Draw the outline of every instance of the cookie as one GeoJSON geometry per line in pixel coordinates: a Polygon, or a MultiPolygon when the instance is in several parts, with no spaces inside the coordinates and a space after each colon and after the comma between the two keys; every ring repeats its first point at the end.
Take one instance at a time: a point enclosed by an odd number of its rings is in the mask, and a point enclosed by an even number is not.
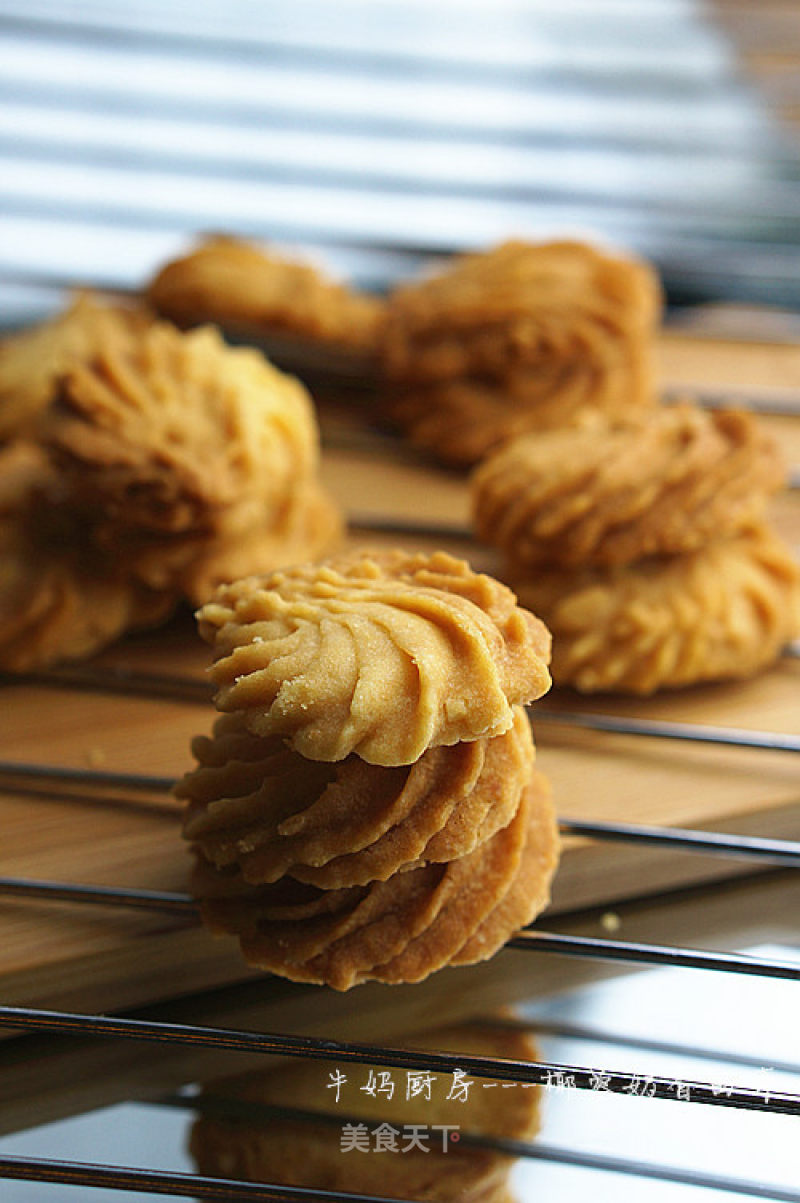
{"type": "Polygon", "coordinates": [[[101,351],[128,347],[149,324],[150,318],[145,310],[134,305],[110,302],[83,292],[76,296],[67,309],[53,319],[0,340],[0,442],[15,437],[34,437],[38,420],[52,400],[60,377],[73,364],[82,362],[101,351]]]}
{"type": "Polygon", "coordinates": [[[508,242],[488,252],[458,257],[438,275],[402,286],[390,294],[382,344],[384,373],[389,387],[388,416],[419,447],[452,466],[471,466],[508,439],[524,432],[567,424],[586,411],[620,415],[654,401],[653,341],[660,310],[660,292],[654,273],[639,261],[604,254],[585,243],[567,242],[536,244],[508,242]]]}
{"type": "Polygon", "coordinates": [[[557,819],[552,800],[552,790],[548,779],[537,769],[527,787],[529,810],[528,829],[519,867],[509,889],[449,961],[453,965],[469,964],[488,959],[507,941],[509,935],[531,923],[549,902],[550,884],[558,863],[560,848],[557,819]]]}
{"type": "MultiPolygon", "coordinates": [[[[299,892],[306,912],[286,911],[287,900],[297,897],[299,885],[288,878],[267,887],[245,887],[237,875],[209,877],[210,890],[202,876],[195,876],[193,888],[202,900],[204,917],[216,928],[239,936],[246,962],[297,981],[327,984],[340,991],[365,981],[418,982],[449,963],[466,963],[490,957],[520,925],[527,924],[549,899],[549,885],[557,858],[558,842],[551,796],[538,777],[521,792],[513,819],[469,853],[441,865],[428,863],[360,888],[299,892]]],[[[200,873],[209,871],[201,862],[200,873]]]]}
{"type": "Polygon", "coordinates": [[[696,551],[672,556],[655,556],[617,567],[577,570],[540,569],[528,576],[511,573],[520,600],[542,614],[553,634],[553,681],[586,692],[613,690],[647,695],[661,688],[750,676],[773,662],[800,628],[800,568],[788,548],[764,524],[755,524],[736,535],[713,540],[696,551]]]}
{"type": "Polygon", "coordinates": [[[302,513],[321,504],[317,479],[318,439],[311,399],[298,381],[278,371],[255,350],[228,348],[211,328],[183,334],[167,323],[154,323],[129,348],[100,353],[64,373],[56,401],[43,423],[40,436],[69,492],[70,504],[87,512],[98,548],[124,554],[131,572],[153,589],[173,583],[193,602],[203,601],[242,557],[251,570],[266,569],[300,552],[313,555],[339,526],[336,519],[308,523],[306,545],[296,537],[303,530],[302,513]],[[293,508],[302,510],[299,522],[293,508]]]}
{"type": "Polygon", "coordinates": [[[147,299],[156,311],[183,327],[213,322],[223,327],[243,325],[268,333],[277,331],[360,350],[371,350],[376,342],[383,311],[382,300],[332,281],[310,264],[297,262],[232,237],[219,236],[206,239],[191,252],[163,266],[147,288],[147,299]]]}
{"type": "Polygon", "coordinates": [[[513,817],[535,753],[526,712],[517,707],[513,728],[502,736],[429,749],[412,765],[389,769],[368,764],[355,755],[332,764],[304,759],[276,738],[251,736],[238,713],[221,717],[214,732],[229,751],[230,759],[220,762],[215,737],[195,739],[192,750],[200,764],[176,786],[176,796],[188,800],[183,835],[216,867],[236,866],[250,884],[270,883],[287,874],[307,883],[327,889],[367,884],[422,863],[447,861],[470,852],[513,817]]]}
{"type": "Polygon", "coordinates": [[[513,706],[540,696],[548,687],[549,635],[540,620],[518,607],[510,590],[445,553],[429,555],[398,552],[352,553],[320,564],[304,565],[225,586],[199,613],[200,632],[215,649],[216,706],[223,711],[241,711],[250,730],[259,735],[281,734],[299,753],[311,759],[339,760],[354,752],[371,763],[388,766],[413,763],[428,748],[501,733],[513,724],[513,706]]]}
{"type": "Polygon", "coordinates": [[[167,618],[179,600],[175,591],[155,591],[134,579],[118,565],[112,564],[94,547],[83,523],[68,509],[58,478],[39,447],[19,440],[0,449],[0,667],[3,671],[23,672],[41,669],[58,660],[83,658],[128,630],[155,625],[167,618]]]}
{"type": "Polygon", "coordinates": [[[558,846],[551,795],[534,773],[535,748],[523,704],[548,688],[549,633],[537,617],[519,607],[511,590],[444,552],[357,551],[317,564],[307,564],[224,586],[197,614],[201,633],[214,648],[215,705],[223,712],[211,733],[192,742],[197,765],[175,788],[186,803],[184,833],[197,858],[191,886],[209,928],[236,936],[248,964],[293,980],[346,990],[365,981],[415,982],[460,958],[462,963],[488,957],[547,903],[558,846]]]}
{"type": "Polygon", "coordinates": [[[647,556],[694,551],[716,537],[731,535],[764,516],[768,499],[785,481],[785,469],[778,448],[753,415],[734,411],[706,411],[688,403],[654,408],[622,421],[593,420],[578,427],[526,435],[508,443],[479,466],[471,481],[474,521],[479,538],[502,549],[514,565],[575,567],[625,564],[647,556]]]}
{"type": "Polygon", "coordinates": [[[275,369],[255,350],[232,350],[211,328],[186,334],[143,313],[81,297],[61,318],[6,342],[0,355],[0,397],[7,384],[17,399],[6,414],[13,437],[2,447],[4,472],[0,481],[0,539],[6,551],[0,574],[0,662],[8,669],[32,668],[91,655],[127,630],[162,622],[183,598],[201,605],[222,582],[319,554],[339,542],[343,519],[318,480],[319,441],[313,405],[303,385],[275,369]]]}

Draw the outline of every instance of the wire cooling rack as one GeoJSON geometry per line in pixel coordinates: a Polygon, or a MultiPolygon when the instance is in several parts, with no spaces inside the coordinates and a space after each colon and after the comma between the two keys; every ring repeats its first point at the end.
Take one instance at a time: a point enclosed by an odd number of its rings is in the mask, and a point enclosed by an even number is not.
{"type": "MultiPolygon", "coordinates": [[[[4,327],[48,313],[76,284],[131,291],[201,229],[218,228],[306,248],[360,286],[379,290],[428,259],[519,233],[533,237],[587,230],[654,258],[673,302],[729,297],[797,305],[799,206],[796,144],[785,138],[739,75],[729,47],[695,6],[662,0],[470,5],[454,21],[452,7],[418,0],[336,3],[334,25],[322,0],[269,4],[123,5],[0,0],[0,263],[6,286],[0,321],[4,327]]],[[[800,1168],[781,1185],[756,1171],[736,1173],[730,1134],[719,1129],[717,1155],[691,1167],[652,1155],[650,1138],[674,1115],[687,1115],[684,1140],[711,1115],[744,1120],[733,1139],[744,1146],[761,1122],[797,1124],[800,1107],[800,1057],[773,1045],[763,1057],[734,1039],[721,1051],[713,1030],[747,990],[779,991],[796,1017],[800,974],[795,928],[788,945],[714,952],[683,942],[692,928],[681,911],[673,944],[621,937],[611,912],[606,936],[534,928],[509,942],[514,957],[638,969],[614,983],[594,1026],[574,1017],[585,992],[520,1010],[520,1022],[551,1042],[553,1057],[524,1063],[416,1050],[163,1017],[0,1005],[0,1027],[17,1038],[0,1042],[0,1097],[11,1088],[1,1069],[35,1054],[46,1072],[65,1072],[47,1037],[76,1046],[190,1051],[194,1061],[215,1049],[236,1067],[242,1054],[408,1067],[537,1086],[553,1110],[567,1101],[591,1128],[615,1113],[628,1134],[616,1154],[582,1141],[492,1144],[527,1163],[607,1175],[617,1198],[643,1198],[647,1182],[678,1192],[701,1187],[708,1197],[800,1200],[800,1168]],[[661,1038],[651,1020],[678,997],[670,975],[679,973],[691,1012],[682,1038],[661,1038]],[[628,1071],[599,1072],[612,1049],[624,1049],[628,1071]],[[636,1139],[630,1124],[633,1104],[642,1116],[636,1139]],[[686,1059],[715,1072],[685,1072],[686,1059]],[[773,1070],[765,1085],[752,1071],[773,1070]]],[[[101,1136],[84,1163],[55,1157],[55,1132],[47,1131],[51,1154],[0,1153],[0,1198],[16,1203],[11,1183],[68,1184],[95,1199],[113,1190],[212,1199],[306,1200],[310,1192],[95,1160],[108,1147],[101,1136]]],[[[796,899],[797,841],[561,817],[564,835],[727,860],[772,873],[778,898],[796,899]]],[[[49,879],[0,879],[0,895],[38,908],[57,927],[67,907],[101,915],[134,909],[198,924],[193,899],[176,892],[49,879]]],[[[754,757],[798,752],[798,737],[777,732],[536,708],[536,725],[592,726],[598,737],[668,741],[679,757],[691,742],[745,749],[754,757]]],[[[131,801],[167,793],[170,777],[3,761],[0,788],[56,800],[65,788],[104,805],[102,790],[131,801]]],[[[208,702],[205,683],[173,674],[88,667],[29,676],[31,686],[159,700],[208,702]]],[[[352,514],[352,529],[466,542],[472,532],[452,524],[374,518],[352,514]]],[[[157,1129],[169,1115],[201,1107],[191,1090],[149,1099],[157,1129]]],[[[796,395],[749,396],[751,407],[797,413],[796,395]]],[[[706,914],[715,902],[701,890],[686,902],[706,914]]],[[[313,1190],[314,1199],[372,1198],[313,1190]]],[[[717,405],[721,396],[699,388],[698,400],[717,405]]]]}
{"type": "MultiPolygon", "coordinates": [[[[478,1083],[494,1079],[518,1088],[539,1087],[549,1107],[566,1095],[574,1109],[586,1104],[609,1109],[634,1102],[642,1109],[641,1142],[610,1152],[580,1143],[501,1141],[466,1132],[465,1138],[504,1152],[524,1165],[592,1174],[613,1182],[616,1198],[622,1181],[683,1191],[695,1188],[718,1193],[719,1198],[748,1197],[800,1201],[799,1174],[779,1182],[730,1171],[727,1156],[692,1167],[654,1156],[649,1149],[650,1134],[667,1123],[660,1108],[747,1118],[748,1122],[795,1123],[800,1115],[800,1053],[773,1049],[764,1057],[740,1047],[718,1050],[712,1038],[689,1035],[677,1042],[651,1028],[635,1036],[570,1021],[569,994],[565,1013],[535,1009],[522,1021],[568,1054],[523,1062],[407,1049],[396,1043],[367,1043],[221,1023],[186,1022],[153,1014],[102,1015],[82,1010],[0,1005],[0,1030],[27,1034],[23,1041],[47,1037],[171,1049],[230,1054],[234,1073],[236,1055],[336,1061],[345,1067],[375,1064],[439,1074],[467,1073],[478,1083]],[[609,1072],[601,1068],[610,1048],[624,1048],[631,1068],[609,1072]],[[686,1072],[687,1058],[713,1068],[714,1074],[686,1072]],[[661,1063],[668,1052],[679,1054],[680,1073],[661,1063]],[[771,1071],[766,1083],[752,1074],[754,1069],[771,1071]]],[[[790,912],[788,943],[767,949],[710,950],[685,941],[692,925],[676,924],[674,941],[622,938],[611,911],[605,935],[545,929],[541,921],[508,942],[513,957],[569,960],[580,966],[715,978],[726,983],[721,1006],[735,1005],[743,983],[789,990],[800,998],[800,959],[790,912]]],[[[265,1199],[298,1202],[309,1194],[274,1183],[243,1183],[134,1164],[109,1164],[40,1155],[36,1152],[0,1152],[0,1181],[76,1186],[99,1193],[113,1191],[220,1199],[265,1199]]],[[[549,729],[590,730],[596,738],[663,743],[678,757],[692,744],[741,751],[754,758],[782,756],[790,763],[800,750],[800,735],[748,725],[718,725],[598,712],[593,706],[568,710],[537,703],[531,712],[539,745],[546,745],[549,729]]],[[[594,822],[562,814],[560,824],[563,836],[644,849],[736,862],[748,873],[776,873],[791,907],[800,855],[800,840],[622,822],[594,822]]],[[[66,706],[82,695],[139,700],[142,704],[210,706],[209,683],[185,672],[126,667],[103,662],[0,679],[0,686],[62,692],[66,706]]],[[[124,802],[149,812],[172,788],[172,776],[19,760],[0,761],[0,788],[55,800],[65,792],[97,808],[124,802]]],[[[0,896],[35,906],[57,925],[67,906],[102,914],[126,911],[167,915],[193,929],[199,921],[192,897],[177,891],[53,879],[1,876],[0,896]]],[[[349,528],[354,535],[419,537],[469,547],[473,532],[461,524],[362,513],[349,515],[349,528]]],[[[170,1091],[148,1101],[158,1126],[161,1112],[195,1113],[208,1104],[191,1091],[170,1091]]],[[[378,1196],[314,1190],[311,1198],[376,1200],[378,1196]]],[[[369,433],[369,454],[398,452],[369,433]]],[[[697,894],[698,909],[709,908],[709,894],[697,894]]],[[[798,657],[796,645],[783,649],[787,662],[798,657]]],[[[227,1115],[236,1103],[222,1099],[227,1115]]],[[[319,1115],[306,1113],[307,1122],[319,1122],[319,1115]]],[[[531,1197],[523,1186],[520,1203],[531,1197]]]]}
{"type": "MultiPolygon", "coordinates": [[[[800,1118],[799,1065],[783,1064],[791,1088],[746,1084],[732,1072],[724,1080],[676,1078],[650,1067],[599,1073],[596,1064],[550,1060],[520,1062],[463,1054],[410,1050],[394,1044],[373,1044],[214,1025],[21,1006],[0,1006],[0,1029],[203,1049],[338,1062],[344,1066],[378,1064],[401,1070],[445,1074],[465,1072],[478,1083],[488,1079],[551,1090],[567,1086],[571,1091],[595,1096],[601,1079],[603,1095],[638,1099],[645,1106],[664,1103],[800,1118]]],[[[785,955],[710,950],[688,946],[548,931],[539,923],[508,941],[519,956],[568,956],[583,961],[656,968],[661,972],[689,970],[760,982],[781,982],[800,992],[800,961],[788,947],[785,955]]],[[[0,1154],[0,1180],[13,1180],[213,1199],[299,1200],[307,1194],[275,1184],[250,1184],[133,1166],[70,1162],[50,1157],[0,1154]]],[[[740,1196],[800,1200],[800,1188],[772,1186],[719,1171],[687,1170],[648,1159],[553,1147],[541,1142],[500,1141],[465,1132],[466,1137],[517,1158],[670,1183],[675,1187],[701,1186],[740,1196]]],[[[757,869],[796,870],[800,862],[800,842],[622,823],[593,823],[561,818],[561,833],[597,840],[612,840],[745,860],[757,869]]],[[[4,876],[0,881],[0,894],[52,905],[52,922],[57,924],[64,905],[166,911],[197,923],[194,900],[184,893],[4,876]]],[[[39,686],[208,704],[208,684],[193,677],[88,666],[36,674],[27,680],[39,686]]],[[[170,790],[170,777],[13,761],[0,762],[0,783],[5,789],[33,783],[37,790],[83,789],[96,806],[107,806],[99,787],[130,798],[170,790]]],[[[666,740],[695,740],[748,747],[754,755],[778,749],[790,756],[800,751],[800,739],[782,733],[703,727],[688,723],[652,723],[596,714],[559,712],[552,716],[559,724],[589,724],[599,731],[666,740]]],[[[576,1040],[597,1038],[597,1034],[558,1018],[532,1028],[576,1040]]],[[[195,1110],[201,1105],[192,1094],[173,1094],[158,1100],[156,1106],[195,1110]]],[[[379,1196],[313,1191],[314,1198],[375,1200],[379,1196]]],[[[640,1049],[657,1055],[665,1047],[652,1035],[637,1042],[640,1049]]],[[[748,1066],[747,1050],[740,1049],[731,1059],[740,1069],[748,1066]]]]}
{"type": "MultiPolygon", "coordinates": [[[[680,1040],[659,1034],[657,1022],[634,1034],[574,1020],[569,993],[564,1009],[522,1005],[518,1021],[552,1043],[552,1057],[520,1063],[454,1053],[410,1051],[395,1042],[366,1043],[223,1022],[188,1022],[156,1013],[106,1015],[78,1009],[0,1005],[0,1030],[17,1034],[22,1058],[27,1042],[51,1038],[190,1051],[193,1059],[213,1050],[230,1057],[233,1074],[238,1056],[336,1061],[345,1067],[381,1064],[402,1072],[467,1073],[478,1083],[496,1079],[518,1088],[538,1086],[550,1111],[568,1097],[572,1110],[589,1109],[591,1127],[598,1128],[598,1105],[604,1117],[633,1102],[641,1109],[640,1144],[622,1143],[611,1152],[586,1141],[501,1141],[466,1132],[465,1138],[507,1153],[524,1166],[595,1175],[614,1184],[615,1198],[625,1182],[675,1191],[701,1188],[723,1198],[747,1197],[800,1201],[799,1175],[764,1181],[752,1172],[733,1172],[726,1155],[689,1165],[650,1152],[650,1136],[670,1124],[662,1109],[699,1116],[687,1123],[690,1132],[705,1113],[772,1124],[795,1123],[800,1115],[800,1052],[773,1047],[763,1056],[735,1043],[718,1049],[712,1034],[689,1030],[680,1040]],[[601,1070],[611,1049],[624,1049],[629,1069],[601,1070]]],[[[712,950],[686,941],[692,925],[677,921],[666,941],[623,937],[627,922],[616,932],[616,907],[604,932],[547,930],[542,921],[509,941],[510,955],[623,973],[621,1009],[639,975],[679,975],[727,983],[714,1005],[723,1010],[741,996],[742,986],[790,991],[795,1014],[800,988],[797,930],[788,909],[779,935],[788,942],[769,948],[712,950]]],[[[101,1197],[109,1191],[205,1198],[298,1201],[309,1195],[274,1183],[242,1183],[131,1163],[107,1164],[41,1154],[0,1151],[0,1198],[4,1181],[81,1187],[101,1197]]],[[[593,738],[662,744],[679,757],[693,744],[793,762],[800,749],[800,735],[753,725],[722,725],[599,712],[593,705],[565,710],[544,701],[531,710],[539,746],[546,746],[549,730],[591,731],[593,738]]],[[[561,814],[561,834],[598,844],[611,842],[660,855],[672,852],[737,864],[747,873],[774,875],[790,909],[795,901],[800,840],[618,821],[594,822],[561,814]]],[[[56,690],[67,708],[80,697],[138,700],[142,705],[210,707],[209,683],[192,673],[101,662],[0,679],[0,690],[21,686],[38,697],[56,690]]],[[[0,788],[50,800],[67,795],[99,808],[125,803],[148,814],[162,799],[177,828],[177,811],[167,802],[172,776],[19,760],[0,760],[0,788]]],[[[165,915],[191,929],[199,925],[194,899],[178,891],[36,877],[0,877],[0,897],[35,907],[57,926],[67,907],[104,915],[127,911],[165,915]]],[[[428,519],[351,513],[347,524],[354,535],[439,540],[475,552],[468,526],[428,519]]],[[[156,1127],[163,1113],[194,1114],[208,1104],[191,1091],[173,1089],[148,1100],[156,1127]]],[[[400,450],[372,432],[359,434],[370,455],[397,456],[400,450]]],[[[312,1197],[339,1200],[378,1197],[314,1190],[312,1197]]],[[[711,895],[697,893],[698,911],[708,911],[711,895]]],[[[787,662],[798,657],[796,645],[783,649],[787,662]]],[[[674,984],[658,1000],[658,1007],[678,989],[674,984]]],[[[227,1115],[236,1103],[222,1099],[227,1115]]],[[[523,1185],[520,1203],[532,1196],[523,1185]]],[[[707,1005],[700,991],[697,1012],[707,1005]]],[[[669,898],[654,903],[669,910],[669,898]]]]}

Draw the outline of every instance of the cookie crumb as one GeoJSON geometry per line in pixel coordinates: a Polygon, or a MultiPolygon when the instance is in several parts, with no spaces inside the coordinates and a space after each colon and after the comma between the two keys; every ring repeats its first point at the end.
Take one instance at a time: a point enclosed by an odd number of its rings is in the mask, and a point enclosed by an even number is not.
{"type": "Polygon", "coordinates": [[[616,912],[608,911],[603,914],[600,919],[600,925],[605,932],[613,934],[617,932],[621,926],[621,918],[616,912]]]}

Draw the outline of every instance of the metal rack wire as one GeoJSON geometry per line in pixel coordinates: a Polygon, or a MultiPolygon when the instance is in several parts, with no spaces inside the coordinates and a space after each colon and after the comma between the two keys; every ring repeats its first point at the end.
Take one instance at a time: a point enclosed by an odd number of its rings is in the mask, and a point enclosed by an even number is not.
{"type": "MultiPolygon", "coordinates": [[[[322,38],[324,3],[210,6],[69,6],[69,11],[45,0],[0,0],[0,242],[7,298],[0,307],[0,326],[51,310],[64,289],[88,285],[130,291],[200,228],[223,223],[238,233],[299,244],[363,287],[380,289],[432,257],[486,242],[513,230],[529,234],[587,227],[656,259],[674,302],[724,296],[798,304],[800,204],[796,146],[779,135],[706,22],[664,3],[529,5],[542,23],[538,31],[519,8],[504,35],[491,5],[474,8],[460,30],[425,3],[384,4],[386,12],[423,14],[424,37],[414,40],[402,23],[365,24],[359,4],[337,4],[337,27],[322,38]],[[381,106],[369,112],[347,87],[348,78],[380,92],[381,106]],[[258,76],[264,63],[280,59],[281,93],[258,76]],[[251,92],[243,97],[224,73],[240,62],[251,92]],[[170,90],[145,66],[179,67],[170,90]],[[434,74],[443,104],[430,104],[434,74]],[[409,107],[409,78],[422,98],[409,107]],[[742,206],[729,205],[731,181],[742,206]]],[[[593,1091],[593,1067],[552,1061],[516,1062],[203,1025],[0,1005],[0,1029],[276,1055],[428,1068],[545,1087],[566,1073],[580,1092],[593,1091]]],[[[380,1197],[301,1189],[122,1166],[0,1154],[0,1178],[208,1199],[379,1203],[380,1197]]],[[[537,927],[509,942],[518,957],[549,956],[715,972],[798,985],[800,962],[759,955],[546,932],[537,927]]],[[[742,860],[755,867],[797,870],[800,842],[561,817],[562,834],[742,860]]],[[[162,912],[193,926],[198,920],[193,898],[176,892],[4,877],[0,894],[52,909],[54,923],[65,906],[162,912]]],[[[173,784],[169,777],[3,761],[0,787],[54,796],[64,787],[103,807],[102,790],[150,810],[173,784]]],[[[785,753],[800,752],[800,738],[777,733],[537,709],[535,723],[589,726],[605,736],[690,741],[785,753]]],[[[509,1156],[545,1160],[754,1197],[799,1202],[800,1190],[577,1150],[505,1141],[509,1156]]],[[[170,674],[80,667],[28,675],[27,684],[177,702],[208,702],[206,682],[170,674]]],[[[800,1094],[648,1075],[643,1099],[792,1117],[800,1116],[800,1094]]],[[[351,528],[465,541],[473,536],[465,527],[351,515],[351,528]]],[[[746,398],[754,410],[798,413],[796,395],[773,393],[746,398]]],[[[608,1093],[629,1096],[641,1075],[625,1070],[608,1075],[608,1093]]],[[[209,1107],[209,1100],[180,1094],[155,1101],[162,1107],[209,1107]]],[[[614,1038],[561,1021],[550,1028],[574,1037],[614,1038]]],[[[695,393],[705,406],[728,399],[707,389],[695,393]]],[[[663,1046],[645,1038],[639,1047],[654,1055],[663,1046]]],[[[749,1064],[741,1050],[731,1064],[749,1064]]]]}
{"type": "MultiPolygon", "coordinates": [[[[543,1087],[567,1075],[577,1090],[591,1091],[598,1072],[591,1066],[550,1061],[505,1063],[499,1059],[403,1050],[392,1047],[270,1033],[26,1007],[0,1006],[0,1030],[8,1029],[234,1050],[312,1059],[338,1057],[341,1061],[453,1072],[457,1067],[475,1076],[543,1087]]],[[[507,945],[521,956],[552,955],[627,965],[682,968],[799,984],[800,963],[793,960],[613,938],[586,937],[543,931],[538,926],[511,939],[507,945]]],[[[123,1166],[100,1166],[46,1158],[0,1156],[0,1179],[79,1184],[85,1187],[225,1199],[268,1199],[298,1202],[309,1194],[271,1184],[251,1184],[123,1166]]],[[[717,857],[734,857],[760,868],[796,869],[800,863],[800,841],[617,822],[590,822],[561,816],[561,834],[597,841],[614,841],[717,857]]],[[[177,820],[177,808],[166,797],[174,782],[172,777],[6,760],[0,763],[0,789],[29,790],[48,797],[65,788],[91,806],[125,803],[148,812],[160,805],[177,820]]],[[[793,756],[800,751],[800,737],[766,730],[647,720],[593,712],[552,710],[538,704],[530,710],[533,725],[589,728],[609,737],[704,743],[793,756]]],[[[191,675],[88,665],[1,678],[0,688],[21,685],[157,701],[209,705],[209,683],[191,675]]],[[[189,895],[166,891],[2,876],[0,895],[54,906],[73,905],[164,912],[193,926],[199,922],[195,902],[189,895]]],[[[680,1184],[701,1185],[743,1196],[799,1201],[800,1191],[766,1187],[754,1181],[676,1169],[651,1163],[555,1149],[538,1143],[504,1142],[509,1156],[548,1160],[680,1184]]],[[[710,1080],[682,1081],[647,1073],[647,1098],[792,1117],[800,1116],[800,1093],[740,1086],[721,1088],[710,1080]]],[[[359,521],[379,533],[438,536],[437,526],[371,517],[359,521]]],[[[641,1081],[641,1072],[618,1071],[605,1077],[609,1094],[630,1095],[641,1081]]],[[[378,1200],[372,1196],[313,1190],[313,1198],[378,1200]]],[[[195,1106],[198,1100],[183,1098],[180,1106],[195,1106]]]]}
{"type": "MultiPolygon", "coordinates": [[[[319,1058],[440,1072],[464,1071],[476,1077],[543,1086],[566,1074],[578,1090],[592,1090],[598,1074],[592,1067],[550,1062],[510,1062],[494,1057],[436,1053],[326,1039],[23,1007],[0,1006],[0,1028],[218,1048],[315,1059],[319,1058]]],[[[550,933],[534,928],[511,939],[508,944],[522,955],[564,955],[641,965],[681,967],[800,982],[800,963],[744,954],[550,933]]],[[[208,1198],[246,1198],[297,1201],[308,1197],[308,1192],[271,1185],[259,1185],[124,1167],[69,1163],[55,1159],[0,1156],[0,1178],[56,1182],[183,1196],[199,1193],[208,1198]]],[[[800,842],[611,823],[589,823],[561,819],[561,832],[601,840],[619,840],[747,859],[754,863],[795,868],[800,864],[800,842]]],[[[1,877],[0,894],[53,903],[163,910],[196,923],[195,902],[189,895],[142,889],[108,887],[1,877]]],[[[646,1097],[793,1116],[800,1116],[800,1094],[744,1087],[721,1088],[709,1081],[684,1082],[649,1074],[646,1097]]],[[[71,787],[87,787],[86,800],[100,807],[106,802],[94,789],[111,786],[129,792],[134,805],[138,791],[167,791],[173,783],[169,778],[3,761],[0,778],[6,786],[32,780],[47,789],[68,782],[71,787]]],[[[717,1175],[687,1174],[643,1162],[628,1162],[623,1168],[630,1174],[708,1186],[754,1197],[798,1200],[800,1192],[766,1189],[754,1183],[717,1175]]],[[[163,698],[165,689],[174,688],[181,700],[206,698],[194,680],[158,673],[151,681],[146,674],[126,680],[134,694],[163,698]]],[[[126,685],[113,671],[81,669],[75,688],[118,691],[126,685]]],[[[642,1077],[639,1073],[620,1071],[607,1075],[604,1088],[611,1093],[630,1094],[642,1077]]],[[[752,733],[736,732],[729,741],[754,749],[778,747],[790,753],[799,750],[795,743],[752,738],[752,733]]],[[[571,1158],[562,1151],[506,1141],[509,1156],[571,1158]]],[[[571,1164],[621,1169],[614,1159],[576,1154],[571,1164]]],[[[670,739],[676,737],[669,724],[661,731],[634,726],[625,732],[670,739]]],[[[71,685],[70,675],[60,671],[40,677],[40,684],[71,685]]],[[[313,1191],[314,1197],[339,1200],[379,1198],[313,1191]]],[[[555,714],[556,721],[580,723],[585,716],[555,714]]]]}

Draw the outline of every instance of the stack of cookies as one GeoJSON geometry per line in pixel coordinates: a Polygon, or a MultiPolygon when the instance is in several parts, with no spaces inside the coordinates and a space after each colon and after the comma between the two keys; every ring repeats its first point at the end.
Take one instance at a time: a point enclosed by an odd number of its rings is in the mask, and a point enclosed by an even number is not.
{"type": "Polygon", "coordinates": [[[340,515],[318,484],[318,431],[310,398],[298,381],[279,372],[253,349],[229,349],[210,327],[187,334],[144,313],[82,297],[56,321],[9,339],[0,348],[0,428],[7,442],[0,448],[3,484],[0,500],[0,667],[20,671],[90,654],[130,628],[164,619],[183,597],[196,605],[207,599],[218,584],[252,570],[265,570],[329,548],[341,533],[340,515]]]}
{"type": "Polygon", "coordinates": [[[396,288],[389,296],[381,344],[384,372],[391,395],[389,417],[419,447],[446,464],[463,467],[476,464],[502,442],[520,433],[566,425],[585,410],[617,415],[654,403],[653,338],[660,315],[660,289],[654,272],[642,262],[602,253],[587,244],[572,242],[534,243],[508,242],[491,251],[456,257],[440,274],[396,288]]]}
{"type": "Polygon", "coordinates": [[[800,623],[800,572],[790,552],[770,529],[765,518],[769,497],[783,484],[785,473],[777,448],[752,415],[734,411],[706,412],[688,403],[654,408],[616,422],[595,416],[575,428],[514,439],[481,464],[472,477],[473,512],[478,536],[504,551],[506,576],[523,601],[542,615],[553,635],[553,681],[585,691],[614,690],[645,694],[660,688],[750,675],[775,660],[800,623]]]}
{"type": "Polygon", "coordinates": [[[238,935],[247,962],[295,980],[328,984],[341,991],[370,978],[386,982],[418,981],[442,966],[486,959],[546,904],[557,855],[556,823],[547,781],[534,769],[534,746],[523,707],[548,689],[549,634],[540,620],[518,606],[511,590],[447,554],[417,555],[397,551],[349,555],[223,586],[199,613],[200,631],[215,650],[216,707],[223,712],[211,735],[193,741],[198,766],[179,783],[176,794],[187,801],[184,832],[198,857],[193,886],[210,927],[238,935]]]}
{"type": "MultiPolygon", "coordinates": [[[[409,1091],[404,1072],[375,1065],[348,1065],[346,1074],[335,1061],[294,1061],[277,1068],[220,1079],[204,1087],[198,1099],[199,1115],[192,1127],[189,1144],[199,1174],[261,1183],[441,1203],[509,1203],[508,1185],[513,1159],[493,1142],[532,1140],[540,1124],[541,1090],[528,1084],[469,1079],[464,1092],[452,1091],[453,1074],[415,1075],[427,1083],[416,1096],[409,1091]],[[485,1145],[470,1143],[461,1136],[483,1138],[485,1145]]],[[[529,1034],[500,1019],[436,1029],[410,1038],[414,1048],[534,1062],[539,1051],[529,1034]]]]}

